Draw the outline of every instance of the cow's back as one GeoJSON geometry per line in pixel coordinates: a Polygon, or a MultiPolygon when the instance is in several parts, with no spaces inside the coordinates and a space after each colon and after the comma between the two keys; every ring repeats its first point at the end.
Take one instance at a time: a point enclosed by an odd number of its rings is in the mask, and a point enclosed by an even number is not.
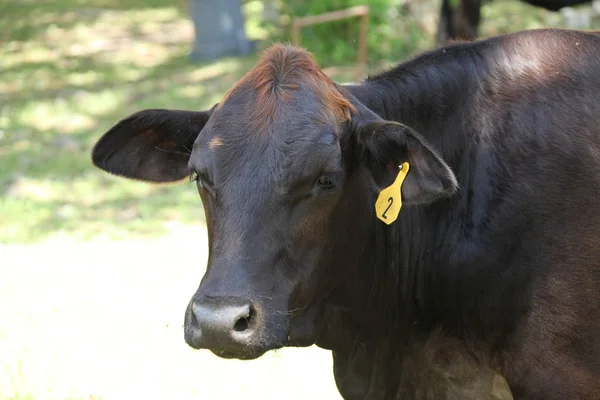
{"type": "MultiPolygon", "coordinates": [[[[573,32],[532,31],[498,38],[500,45],[489,47],[486,59],[487,79],[483,80],[471,117],[474,122],[471,166],[462,177],[468,188],[462,191],[461,207],[470,228],[466,241],[478,240],[480,253],[479,260],[483,279],[491,294],[481,296],[480,317],[488,320],[490,330],[502,335],[501,325],[511,334],[505,344],[511,361],[504,371],[512,385],[539,387],[539,398],[576,398],[591,399],[600,394],[600,383],[596,374],[600,373],[600,203],[600,59],[600,39],[597,35],[573,32]],[[562,386],[558,391],[549,378],[553,375],[561,376],[562,386]],[[497,279],[493,284],[484,278],[491,269],[497,279]]],[[[475,268],[472,258],[465,261],[467,268],[475,268]]]]}
{"type": "MultiPolygon", "coordinates": [[[[563,231],[578,230],[583,236],[600,230],[600,202],[595,201],[600,195],[600,73],[600,36],[569,31],[550,34],[543,30],[498,38],[503,42],[487,60],[488,77],[482,83],[470,118],[474,121],[473,146],[474,157],[469,169],[468,185],[480,198],[479,207],[487,207],[489,213],[471,213],[474,222],[481,223],[477,216],[486,215],[488,231],[511,229],[505,218],[511,216],[517,220],[529,220],[532,230],[546,232],[556,223],[563,231]]],[[[576,239],[564,235],[552,234],[552,242],[576,239]]],[[[587,251],[593,251],[594,246],[587,246],[587,251]]]]}

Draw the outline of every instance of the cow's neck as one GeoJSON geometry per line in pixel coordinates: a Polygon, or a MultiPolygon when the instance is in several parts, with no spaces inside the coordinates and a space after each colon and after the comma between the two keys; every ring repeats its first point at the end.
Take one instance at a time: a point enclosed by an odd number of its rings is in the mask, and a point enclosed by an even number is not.
{"type": "MultiPolygon", "coordinates": [[[[379,399],[396,398],[396,394],[403,392],[410,393],[415,383],[423,382],[413,371],[428,371],[430,377],[437,373],[435,382],[446,382],[456,377],[463,367],[453,364],[449,366],[442,365],[448,354],[443,352],[429,353],[423,347],[435,331],[440,320],[437,305],[430,302],[440,299],[430,284],[431,268],[439,266],[445,256],[445,242],[438,226],[441,211],[435,207],[406,207],[396,222],[389,227],[376,219],[373,212],[365,212],[365,218],[350,218],[352,226],[341,226],[333,231],[365,236],[364,241],[353,238],[350,243],[362,242],[361,246],[350,245],[335,250],[337,257],[328,267],[341,269],[336,275],[341,277],[337,288],[325,302],[328,307],[322,319],[324,325],[317,345],[333,351],[336,382],[345,399],[379,399]]],[[[366,207],[375,203],[375,198],[362,199],[359,191],[351,187],[353,202],[360,201],[366,207]]],[[[348,221],[349,210],[341,209],[340,213],[348,221]]],[[[447,389],[430,387],[434,394],[447,389]]],[[[446,351],[444,345],[438,344],[441,350],[446,351]]],[[[478,379],[490,378],[479,374],[478,379]]],[[[477,364],[472,358],[469,365],[477,364]]]]}
{"type": "MultiPolygon", "coordinates": [[[[355,98],[383,118],[403,123],[418,131],[442,156],[453,170],[461,183],[471,161],[470,157],[474,127],[462,121],[474,120],[470,116],[482,83],[486,78],[486,68],[481,61],[482,48],[475,44],[459,44],[442,50],[426,53],[387,72],[375,76],[358,85],[344,86],[355,98]]],[[[404,329],[407,322],[415,329],[431,329],[439,322],[441,310],[452,305],[452,295],[438,292],[452,285],[447,275],[439,282],[430,269],[449,270],[445,266],[458,243],[458,227],[450,224],[452,212],[460,212],[457,205],[448,200],[441,200],[431,205],[404,208],[396,222],[388,227],[374,217],[366,229],[371,231],[359,281],[374,283],[360,298],[369,299],[377,311],[372,315],[392,314],[383,316],[383,324],[389,332],[404,329]],[[399,296],[395,300],[389,296],[399,296]],[[457,208],[449,212],[450,207],[457,208]]],[[[374,198],[366,202],[373,205],[374,198]]],[[[355,293],[358,288],[348,288],[355,293]]],[[[375,321],[368,321],[369,326],[375,321]]]]}
{"type": "Polygon", "coordinates": [[[327,316],[336,326],[332,326],[334,370],[335,380],[341,394],[346,400],[405,399],[435,399],[462,400],[466,399],[489,400],[508,400],[513,398],[506,380],[478,358],[462,341],[447,336],[440,330],[435,330],[425,338],[414,334],[409,337],[400,337],[390,334],[366,341],[360,336],[352,337],[351,318],[340,309],[331,308],[327,316]]]}
{"type": "MultiPolygon", "coordinates": [[[[373,217],[369,226],[358,226],[370,232],[354,278],[345,280],[351,286],[340,288],[341,297],[331,299],[328,321],[333,321],[330,334],[326,328],[318,345],[334,350],[336,378],[346,398],[384,398],[392,393],[370,393],[371,388],[384,388],[393,392],[404,389],[398,382],[406,379],[407,387],[415,382],[409,371],[420,363],[430,363],[431,371],[452,378],[452,368],[462,371],[483,369],[478,360],[468,356],[472,352],[460,348],[463,344],[460,337],[471,333],[462,331],[463,311],[460,298],[469,294],[456,295],[453,290],[451,255],[458,245],[459,227],[451,225],[449,215],[459,209],[448,200],[441,200],[432,205],[404,208],[396,222],[388,227],[373,217]],[[419,358],[428,354],[426,346],[449,350],[448,341],[454,341],[454,358],[462,360],[460,364],[451,364],[439,369],[436,360],[419,358]],[[385,371],[394,371],[395,377],[386,378],[385,371]],[[450,335],[435,336],[440,328],[450,335]],[[374,382],[373,379],[382,379],[388,383],[374,382]]],[[[346,87],[359,101],[385,119],[399,121],[417,130],[437,149],[459,177],[468,160],[471,128],[460,122],[467,119],[477,91],[478,80],[482,78],[468,46],[456,46],[420,57],[384,74],[372,78],[360,85],[351,85],[346,87]]],[[[489,374],[467,374],[484,386],[492,383],[494,375],[490,370],[489,374]]],[[[373,204],[375,199],[369,199],[368,204],[373,204]]],[[[354,249],[346,249],[349,255],[354,249]]]]}
{"type": "Polygon", "coordinates": [[[467,143],[466,141],[472,133],[470,126],[465,126],[461,123],[467,120],[476,96],[480,93],[479,86],[482,79],[486,79],[486,67],[481,61],[481,50],[476,44],[461,44],[421,55],[386,72],[373,76],[359,84],[344,86],[350,93],[371,110],[383,118],[400,122],[409,126],[416,130],[423,136],[440,152],[448,163],[456,163],[455,157],[467,143]],[[448,126],[461,127],[460,131],[449,131],[448,126]]]}
{"type": "Polygon", "coordinates": [[[327,300],[328,307],[323,317],[324,325],[317,345],[333,351],[335,379],[339,389],[345,399],[443,398],[452,399],[511,399],[506,382],[492,369],[487,344],[474,337],[464,340],[471,332],[463,331],[462,302],[451,282],[452,269],[445,262],[453,246],[451,227],[440,231],[441,208],[429,207],[425,208],[406,208],[392,229],[379,221],[374,221],[364,254],[357,267],[355,276],[350,276],[350,262],[341,262],[346,271],[344,280],[349,286],[339,288],[339,295],[327,300]]]}

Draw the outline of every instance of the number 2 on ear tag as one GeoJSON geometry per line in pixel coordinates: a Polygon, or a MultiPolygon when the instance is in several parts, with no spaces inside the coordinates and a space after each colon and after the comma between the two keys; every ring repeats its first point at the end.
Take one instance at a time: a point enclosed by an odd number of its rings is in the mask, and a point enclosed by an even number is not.
{"type": "Polygon", "coordinates": [[[381,191],[375,203],[376,214],[379,219],[388,225],[394,222],[397,218],[402,206],[402,197],[401,193],[402,185],[409,171],[409,166],[408,162],[404,162],[401,166],[398,174],[394,182],[389,186],[381,191]]]}

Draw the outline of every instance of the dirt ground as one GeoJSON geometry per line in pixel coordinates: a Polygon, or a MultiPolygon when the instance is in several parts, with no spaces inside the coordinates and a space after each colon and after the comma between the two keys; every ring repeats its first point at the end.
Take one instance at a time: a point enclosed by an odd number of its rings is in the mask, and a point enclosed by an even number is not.
{"type": "Polygon", "coordinates": [[[333,380],[331,354],[317,348],[286,349],[270,353],[255,361],[223,360],[206,351],[196,351],[188,347],[183,340],[182,320],[186,304],[198,285],[205,268],[206,238],[204,227],[180,229],[162,238],[121,241],[100,240],[85,242],[59,239],[35,245],[5,245],[0,248],[0,398],[29,399],[229,399],[243,395],[248,399],[340,399],[333,380]]]}

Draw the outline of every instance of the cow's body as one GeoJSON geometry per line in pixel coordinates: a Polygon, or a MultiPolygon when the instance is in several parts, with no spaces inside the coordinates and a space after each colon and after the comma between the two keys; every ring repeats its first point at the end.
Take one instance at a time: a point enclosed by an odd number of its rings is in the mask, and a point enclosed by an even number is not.
{"type": "MultiPolygon", "coordinates": [[[[299,152],[313,137],[312,125],[294,122],[295,114],[286,114],[286,125],[260,138],[234,133],[226,105],[240,118],[248,117],[241,103],[249,82],[259,82],[252,73],[210,114],[187,116],[178,128],[205,126],[191,154],[195,169],[209,162],[211,176],[224,181],[219,197],[202,192],[211,240],[209,269],[189,307],[186,322],[186,339],[193,347],[205,347],[225,357],[252,358],[274,347],[315,344],[333,351],[336,383],[346,399],[511,399],[504,377],[516,399],[600,399],[600,201],[600,36],[570,31],[542,30],[509,35],[474,43],[458,44],[428,53],[362,83],[338,89],[354,110],[351,121],[378,120],[402,122],[420,134],[383,122],[363,126],[359,121],[339,132],[339,154],[318,158],[343,167],[342,192],[297,203],[285,217],[275,213],[290,209],[283,200],[261,200],[258,193],[269,193],[269,186],[260,186],[267,169],[275,172],[270,181],[275,186],[299,152]],[[412,166],[401,192],[406,203],[395,222],[388,226],[376,218],[373,207],[378,192],[395,178],[395,166],[408,158],[412,166]],[[218,153],[234,143],[238,160],[255,174],[255,189],[243,186],[251,177],[233,166],[223,173],[228,164],[218,153]],[[235,313],[236,328],[230,333],[214,309],[216,303],[235,313]],[[243,203],[233,203],[223,190],[244,189],[243,203]],[[260,142],[261,166],[245,157],[260,142]],[[298,257],[276,243],[287,241],[306,253],[298,257]],[[247,207],[243,217],[231,220],[233,231],[225,226],[235,209],[247,207]],[[231,293],[253,301],[249,312],[231,293]],[[279,205],[261,212],[262,201],[279,205]],[[270,248],[278,249],[274,258],[267,258],[270,248]],[[279,307],[282,311],[271,315],[266,309],[279,307]]],[[[114,173],[156,181],[156,170],[118,159],[118,150],[130,147],[115,135],[126,126],[149,137],[161,127],[154,121],[137,123],[134,116],[111,130],[95,150],[95,163],[114,173]]],[[[317,98],[306,104],[291,97],[280,97],[297,113],[309,112],[317,98]]],[[[176,177],[173,158],[160,173],[176,177]]],[[[326,108],[340,97],[323,92],[326,108]]],[[[332,140],[329,133],[318,142],[326,148],[332,140]]],[[[292,169],[300,176],[312,166],[292,169]]],[[[301,93],[306,86],[285,84],[301,93]]],[[[273,124],[255,130],[263,132],[273,124]]]]}
{"type": "MultiPolygon", "coordinates": [[[[452,338],[462,338],[470,349],[507,378],[515,392],[515,398],[582,399],[600,398],[600,205],[596,199],[600,197],[600,40],[581,34],[533,31],[469,45],[461,44],[428,54],[350,90],[366,105],[385,119],[400,121],[418,130],[443,156],[457,176],[461,189],[451,201],[437,204],[433,209],[411,208],[403,210],[395,228],[378,226],[391,241],[403,238],[404,265],[414,265],[414,270],[394,271],[383,282],[392,282],[394,272],[414,277],[404,290],[412,295],[398,303],[414,302],[409,319],[428,331],[441,326],[452,338]],[[524,395],[533,389],[535,394],[524,395]]],[[[393,336],[391,342],[403,343],[399,336],[393,336]]],[[[378,263],[370,267],[384,274],[378,263]]],[[[391,370],[400,371],[401,361],[391,370]]],[[[391,293],[403,292],[398,286],[391,293]]]]}
{"type": "MultiPolygon", "coordinates": [[[[453,40],[472,40],[477,38],[481,15],[482,0],[442,0],[442,4],[438,24],[438,31],[437,42],[439,46],[453,40]]],[[[571,7],[592,2],[592,0],[520,0],[526,3],[551,11],[557,11],[565,7],[571,7]]]]}

